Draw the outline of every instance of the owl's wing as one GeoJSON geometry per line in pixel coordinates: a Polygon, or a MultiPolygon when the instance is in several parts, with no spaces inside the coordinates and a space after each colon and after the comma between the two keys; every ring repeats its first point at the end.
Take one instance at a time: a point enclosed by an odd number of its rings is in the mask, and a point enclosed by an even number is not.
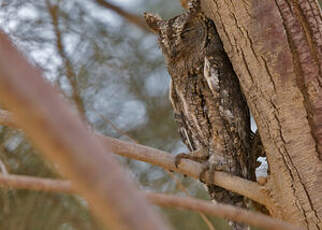
{"type": "Polygon", "coordinates": [[[211,91],[215,98],[220,98],[218,109],[222,117],[229,126],[234,129],[238,132],[238,136],[242,139],[244,145],[249,145],[250,135],[251,135],[250,124],[250,115],[247,103],[242,92],[240,88],[238,79],[236,75],[233,70],[233,68],[229,62],[221,60],[216,60],[216,57],[208,57],[206,56],[204,60],[204,76],[206,80],[211,91]]]}
{"type": "Polygon", "coordinates": [[[230,143],[227,147],[229,151],[235,152],[239,162],[244,177],[247,177],[248,172],[247,167],[248,156],[250,149],[250,117],[248,107],[239,85],[238,79],[230,63],[226,60],[215,60],[221,57],[212,57],[206,56],[204,60],[204,76],[212,93],[215,98],[220,98],[217,103],[217,109],[218,109],[225,128],[227,132],[228,136],[225,136],[226,143],[230,143]]]}
{"type": "Polygon", "coordinates": [[[187,129],[187,125],[185,119],[184,121],[183,116],[180,108],[178,108],[178,96],[175,89],[172,79],[170,83],[169,95],[170,101],[172,105],[174,112],[174,118],[178,127],[178,131],[181,138],[181,139],[184,143],[189,149],[191,151],[192,151],[196,150],[193,143],[191,139],[191,133],[188,133],[189,129],[187,129]]]}

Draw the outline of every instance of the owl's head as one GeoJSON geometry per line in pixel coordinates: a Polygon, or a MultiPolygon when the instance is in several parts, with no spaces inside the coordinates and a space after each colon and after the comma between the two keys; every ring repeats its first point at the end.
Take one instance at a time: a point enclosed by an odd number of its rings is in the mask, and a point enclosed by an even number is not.
{"type": "Polygon", "coordinates": [[[200,52],[205,44],[207,33],[207,28],[205,24],[204,16],[196,8],[192,8],[185,13],[181,15],[175,17],[168,20],[162,20],[159,16],[148,13],[145,13],[144,16],[147,23],[151,30],[159,36],[159,43],[163,53],[169,63],[172,60],[177,60],[186,57],[190,55],[196,56],[196,52],[200,52]]]}

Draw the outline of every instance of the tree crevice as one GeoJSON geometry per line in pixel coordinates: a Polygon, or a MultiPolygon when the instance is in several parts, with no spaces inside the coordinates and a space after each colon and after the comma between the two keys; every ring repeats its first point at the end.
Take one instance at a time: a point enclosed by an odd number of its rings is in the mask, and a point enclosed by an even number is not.
{"type": "MultiPolygon", "coordinates": [[[[237,1],[213,0],[203,0],[205,14],[213,19],[216,24],[225,48],[237,74],[248,104],[257,124],[267,157],[271,173],[267,183],[276,210],[271,210],[271,215],[297,223],[305,224],[308,229],[320,229],[322,210],[320,194],[322,187],[318,179],[322,174],[322,166],[319,157],[319,150],[322,151],[322,127],[318,126],[322,121],[322,104],[320,87],[317,64],[313,57],[306,37],[311,35],[312,47],[318,52],[319,37],[317,35],[317,28],[303,36],[303,30],[298,18],[294,16],[294,3],[281,0],[270,1],[251,0],[249,4],[239,3],[238,12],[236,8],[237,1]],[[232,37],[236,39],[233,47],[230,41],[232,37]],[[224,32],[222,23],[226,26],[224,32]]],[[[320,19],[316,16],[311,22],[307,18],[310,12],[302,12],[302,19],[306,21],[306,26],[312,28],[320,19]]],[[[310,6],[300,6],[301,2],[298,2],[300,9],[305,9],[310,6]]]]}

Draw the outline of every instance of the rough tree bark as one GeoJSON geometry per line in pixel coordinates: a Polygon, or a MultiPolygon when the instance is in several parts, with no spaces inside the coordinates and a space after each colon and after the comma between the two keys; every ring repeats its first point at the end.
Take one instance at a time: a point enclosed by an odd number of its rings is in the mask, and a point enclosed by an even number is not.
{"type": "Polygon", "coordinates": [[[214,20],[228,55],[238,76],[248,104],[257,124],[267,155],[271,174],[266,185],[274,202],[274,206],[270,207],[271,215],[289,222],[302,225],[309,229],[322,229],[322,120],[322,79],[321,75],[322,53],[322,27],[321,10],[317,0],[281,0],[269,1],[251,0],[247,1],[231,0],[202,0],[202,8],[206,15],[214,20]]]}

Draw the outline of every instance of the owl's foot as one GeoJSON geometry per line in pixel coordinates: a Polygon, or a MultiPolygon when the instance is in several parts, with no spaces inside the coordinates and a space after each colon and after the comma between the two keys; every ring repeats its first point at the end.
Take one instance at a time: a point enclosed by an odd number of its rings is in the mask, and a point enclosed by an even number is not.
{"type": "Polygon", "coordinates": [[[206,183],[206,174],[210,169],[209,163],[207,163],[202,169],[201,173],[199,174],[199,178],[200,182],[204,183],[205,185],[206,183]]]}
{"type": "Polygon", "coordinates": [[[201,163],[202,163],[208,159],[208,156],[196,156],[195,152],[196,153],[201,151],[195,151],[188,154],[186,153],[181,153],[176,155],[175,158],[175,165],[177,169],[182,159],[187,159],[201,163]]]}
{"type": "Polygon", "coordinates": [[[199,176],[199,179],[202,183],[207,184],[213,184],[214,180],[215,172],[218,171],[223,171],[223,169],[222,164],[211,165],[211,167],[208,161],[207,163],[203,168],[199,176]]]}

